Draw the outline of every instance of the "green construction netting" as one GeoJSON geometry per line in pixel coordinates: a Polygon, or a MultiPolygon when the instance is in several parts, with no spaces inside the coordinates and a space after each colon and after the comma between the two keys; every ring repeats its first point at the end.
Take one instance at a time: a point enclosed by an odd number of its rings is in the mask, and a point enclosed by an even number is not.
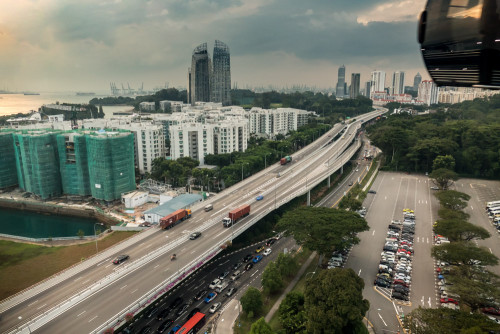
{"type": "Polygon", "coordinates": [[[135,182],[134,157],[134,137],[132,133],[115,131],[111,132],[101,131],[88,135],[86,141],[87,145],[90,185],[91,193],[94,198],[110,201],[120,198],[122,193],[136,189],[135,182]]]}
{"type": "Polygon", "coordinates": [[[63,193],[73,195],[87,196],[91,195],[86,144],[86,139],[84,135],[74,132],[68,132],[57,135],[57,140],[59,156],[59,163],[61,175],[63,193]]]}
{"type": "Polygon", "coordinates": [[[39,131],[24,131],[14,134],[14,146],[16,158],[16,162],[17,174],[20,188],[36,194],[44,199],[58,196],[62,194],[61,178],[59,170],[59,161],[56,137],[56,133],[41,130],[39,131]]]}
{"type": "Polygon", "coordinates": [[[18,184],[17,172],[16,167],[16,157],[14,149],[14,140],[12,132],[0,132],[0,188],[14,186],[18,184]]]}

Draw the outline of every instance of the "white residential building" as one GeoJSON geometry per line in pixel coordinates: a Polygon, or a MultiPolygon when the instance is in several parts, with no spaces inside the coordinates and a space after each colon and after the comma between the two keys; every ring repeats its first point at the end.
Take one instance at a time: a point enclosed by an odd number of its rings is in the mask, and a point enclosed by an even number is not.
{"type": "Polygon", "coordinates": [[[169,113],[176,112],[181,112],[184,105],[185,104],[181,101],[177,101],[163,100],[165,101],[160,101],[160,109],[165,112],[171,112],[169,113]]]}
{"type": "Polygon", "coordinates": [[[419,84],[417,101],[429,105],[438,103],[438,92],[439,90],[437,86],[433,81],[429,80],[424,80],[419,84]]]}
{"type": "Polygon", "coordinates": [[[141,111],[155,111],[156,109],[155,102],[142,102],[138,104],[141,111]]]}
{"type": "Polygon", "coordinates": [[[306,111],[292,108],[263,109],[253,107],[249,113],[249,130],[251,134],[256,134],[265,135],[269,137],[273,137],[279,134],[283,134],[284,135],[291,131],[295,131],[300,127],[307,124],[308,118],[311,113],[306,111]]]}
{"type": "Polygon", "coordinates": [[[392,84],[390,92],[391,95],[400,95],[404,94],[405,71],[397,71],[393,73],[393,75],[392,84]]]}
{"type": "Polygon", "coordinates": [[[385,90],[385,81],[386,73],[383,71],[372,71],[371,74],[370,94],[370,98],[372,98],[373,94],[377,92],[377,93],[386,91],[385,90]]]}

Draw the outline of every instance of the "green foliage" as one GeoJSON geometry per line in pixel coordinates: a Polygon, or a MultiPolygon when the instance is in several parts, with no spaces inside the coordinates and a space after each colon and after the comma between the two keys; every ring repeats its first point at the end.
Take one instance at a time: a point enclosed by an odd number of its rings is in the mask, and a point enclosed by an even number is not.
{"type": "Polygon", "coordinates": [[[464,271],[463,268],[457,268],[451,272],[448,278],[449,282],[453,284],[449,288],[450,293],[454,294],[459,296],[460,303],[468,305],[472,312],[477,311],[481,306],[492,305],[500,301],[500,293],[497,287],[499,286],[498,276],[488,271],[481,271],[474,267],[470,267],[469,272],[464,275],[464,271]]]}
{"type": "Polygon", "coordinates": [[[479,247],[470,242],[453,242],[447,244],[434,246],[431,251],[432,256],[438,260],[447,262],[453,265],[461,265],[461,268],[471,267],[475,265],[477,261],[480,261],[481,265],[498,265],[498,258],[494,255],[485,247],[479,247]]]}
{"type": "Polygon", "coordinates": [[[496,331],[500,330],[500,326],[488,319],[485,315],[476,313],[470,313],[465,311],[455,310],[444,308],[433,309],[429,308],[422,308],[420,306],[407,315],[407,324],[412,334],[458,334],[487,333],[490,331],[496,331]]]}
{"type": "Polygon", "coordinates": [[[305,300],[303,294],[297,291],[292,291],[286,295],[280,305],[279,310],[279,319],[282,326],[286,334],[305,333],[305,325],[307,320],[304,308],[305,300]]]}
{"type": "Polygon", "coordinates": [[[434,229],[434,233],[447,237],[451,241],[470,241],[474,239],[485,239],[491,236],[489,232],[485,229],[479,226],[475,225],[463,220],[447,219],[441,219],[437,221],[437,225],[434,229]]]}
{"type": "Polygon", "coordinates": [[[453,156],[449,155],[443,155],[445,156],[440,155],[435,158],[433,164],[433,170],[438,170],[436,169],[444,168],[450,170],[454,170],[455,168],[455,160],[453,156]]]}
{"type": "Polygon", "coordinates": [[[356,211],[361,209],[362,208],[362,204],[360,200],[356,199],[352,192],[349,192],[348,195],[343,197],[339,203],[338,207],[345,210],[348,209],[351,211],[356,211]]]}
{"type": "Polygon", "coordinates": [[[163,158],[158,158],[153,161],[153,166],[151,174],[152,178],[157,180],[161,180],[174,186],[183,186],[187,184],[187,180],[192,174],[194,166],[195,168],[200,162],[189,157],[185,157],[175,160],[167,160],[163,158]]]}
{"type": "Polygon", "coordinates": [[[442,219],[459,220],[468,220],[470,216],[466,213],[462,211],[456,210],[458,211],[454,210],[444,207],[440,207],[438,210],[438,214],[442,219]]]}
{"type": "Polygon", "coordinates": [[[83,239],[84,235],[85,237],[85,233],[84,231],[80,229],[79,231],[78,229],[77,236],[81,239],[83,239]]]}
{"type": "Polygon", "coordinates": [[[305,290],[305,309],[307,321],[306,326],[308,333],[354,333],[359,326],[366,312],[369,308],[369,300],[363,299],[362,292],[364,287],[364,283],[362,279],[354,273],[353,269],[343,269],[337,268],[322,271],[311,279],[308,283],[305,290]]]}
{"type": "Polygon", "coordinates": [[[299,266],[296,258],[294,257],[289,253],[285,254],[280,252],[276,261],[277,267],[281,275],[281,277],[290,277],[295,275],[299,266]]]}
{"type": "Polygon", "coordinates": [[[320,207],[299,207],[301,208],[286,212],[278,222],[277,229],[285,231],[287,235],[292,235],[298,244],[324,255],[329,253],[336,249],[343,249],[359,242],[358,233],[369,229],[367,222],[356,213],[343,210],[320,207]]]}
{"type": "Polygon", "coordinates": [[[283,280],[277,265],[275,261],[271,261],[266,267],[262,275],[262,285],[266,293],[271,294],[279,291],[283,288],[284,284],[283,280]]]}
{"type": "Polygon", "coordinates": [[[429,177],[433,179],[433,181],[440,189],[447,190],[453,183],[453,181],[458,179],[458,175],[454,171],[443,168],[439,168],[441,169],[433,170],[429,175],[429,177]]]}
{"type": "Polygon", "coordinates": [[[94,98],[89,101],[89,104],[96,105],[131,105],[135,100],[134,98],[128,97],[124,97],[120,96],[118,97],[112,97],[94,98]]]}
{"type": "Polygon", "coordinates": [[[253,312],[253,314],[259,314],[262,309],[263,304],[261,292],[257,289],[253,287],[249,287],[243,296],[242,296],[240,300],[242,307],[243,311],[247,313],[250,318],[250,312],[253,312]]]}
{"type": "Polygon", "coordinates": [[[435,195],[440,202],[440,206],[453,210],[460,210],[464,209],[467,205],[467,201],[470,200],[470,196],[464,193],[452,190],[447,190],[445,191],[441,191],[435,194],[435,195]]]}
{"type": "Polygon", "coordinates": [[[275,333],[271,328],[269,324],[265,321],[264,317],[262,317],[252,324],[249,334],[273,334],[275,333]]]}

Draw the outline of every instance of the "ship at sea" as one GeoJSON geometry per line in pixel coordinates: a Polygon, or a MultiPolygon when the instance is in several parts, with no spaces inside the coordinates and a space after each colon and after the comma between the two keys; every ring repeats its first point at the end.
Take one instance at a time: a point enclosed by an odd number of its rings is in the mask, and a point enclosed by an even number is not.
{"type": "Polygon", "coordinates": [[[76,95],[79,96],[92,96],[96,94],[93,92],[76,92],[76,95]]]}
{"type": "Polygon", "coordinates": [[[27,95],[40,95],[40,93],[32,92],[25,92],[22,94],[27,95]]]}

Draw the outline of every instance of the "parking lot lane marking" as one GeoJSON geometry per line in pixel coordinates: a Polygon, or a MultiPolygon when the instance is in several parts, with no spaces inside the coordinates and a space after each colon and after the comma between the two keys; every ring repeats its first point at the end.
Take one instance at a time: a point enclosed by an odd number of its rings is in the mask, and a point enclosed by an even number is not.
{"type": "Polygon", "coordinates": [[[139,290],[137,289],[136,289],[132,291],[131,294],[135,293],[135,292],[139,290]]]}
{"type": "Polygon", "coordinates": [[[429,243],[429,238],[427,238],[427,243],[429,243]]]}
{"type": "Polygon", "coordinates": [[[358,273],[358,275],[359,277],[362,269],[360,269],[358,273]]]}
{"type": "Polygon", "coordinates": [[[125,288],[126,287],[128,286],[126,285],[124,285],[124,286],[120,288],[120,290],[125,288]]]}
{"type": "Polygon", "coordinates": [[[425,306],[424,296],[422,296],[421,301],[422,305],[425,306]]]}
{"type": "Polygon", "coordinates": [[[88,321],[89,323],[96,319],[98,316],[97,315],[95,316],[88,321]]]}
{"type": "Polygon", "coordinates": [[[48,304],[43,304],[43,305],[37,308],[37,310],[39,310],[47,305],[48,304]]]}
{"type": "Polygon", "coordinates": [[[78,317],[84,314],[86,312],[84,309],[84,311],[77,315],[77,317],[78,317]]]}
{"type": "Polygon", "coordinates": [[[417,242],[419,242],[419,237],[417,237],[417,242]]]}
{"type": "Polygon", "coordinates": [[[373,230],[372,235],[373,237],[375,233],[375,230],[373,230]]]}
{"type": "Polygon", "coordinates": [[[155,270],[158,266],[159,268],[159,264],[154,267],[155,270]]]}
{"type": "Polygon", "coordinates": [[[379,312],[378,315],[386,327],[387,327],[387,324],[386,323],[380,314],[379,312]]]}
{"type": "Polygon", "coordinates": [[[109,264],[104,268],[107,268],[112,265],[110,264],[109,264]]]}
{"type": "Polygon", "coordinates": [[[431,308],[431,297],[429,297],[428,302],[429,308],[431,308]]]}
{"type": "Polygon", "coordinates": [[[30,306],[39,301],[37,300],[36,300],[31,303],[27,305],[30,306]]]}
{"type": "Polygon", "coordinates": [[[491,248],[490,247],[489,250],[491,254],[492,252],[491,248]]]}

